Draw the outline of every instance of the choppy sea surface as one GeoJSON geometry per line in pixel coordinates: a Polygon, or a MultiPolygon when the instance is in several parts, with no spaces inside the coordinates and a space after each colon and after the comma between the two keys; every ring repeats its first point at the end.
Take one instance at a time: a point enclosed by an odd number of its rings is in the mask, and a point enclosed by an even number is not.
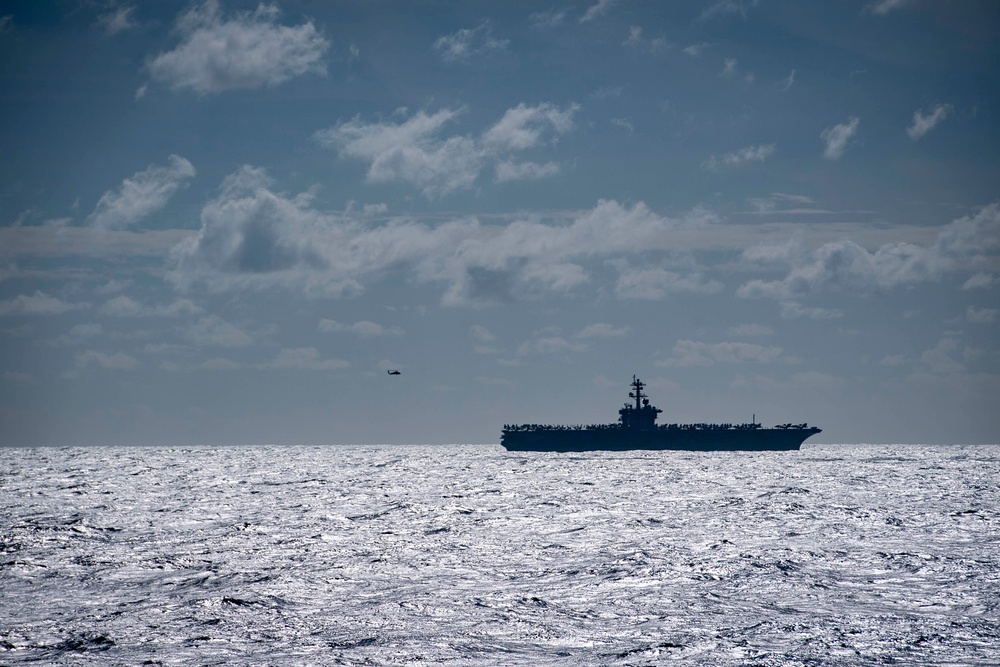
{"type": "Polygon", "coordinates": [[[997,665],[1000,656],[1000,446],[807,445],[800,452],[650,452],[573,454],[509,453],[497,446],[0,449],[0,664],[78,665],[997,665]]]}

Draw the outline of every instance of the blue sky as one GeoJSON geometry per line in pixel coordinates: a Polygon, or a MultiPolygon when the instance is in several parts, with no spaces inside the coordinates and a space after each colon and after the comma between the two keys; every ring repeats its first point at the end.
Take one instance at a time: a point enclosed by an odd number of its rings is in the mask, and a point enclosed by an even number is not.
{"type": "Polygon", "coordinates": [[[1000,85],[1000,10],[994,2],[928,0],[595,2],[132,2],[78,0],[62,2],[4,2],[0,14],[0,445],[496,442],[505,422],[613,422],[633,372],[644,379],[664,422],[812,422],[825,430],[815,442],[998,442],[1000,394],[1000,85]]]}

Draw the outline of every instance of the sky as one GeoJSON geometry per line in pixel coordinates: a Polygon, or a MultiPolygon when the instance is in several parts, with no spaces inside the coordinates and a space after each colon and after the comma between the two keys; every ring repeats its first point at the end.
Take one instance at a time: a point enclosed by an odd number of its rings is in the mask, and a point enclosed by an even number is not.
{"type": "Polygon", "coordinates": [[[177,445],[404,443],[497,443],[503,423],[614,423],[634,373],[644,381],[663,422],[808,423],[823,428],[815,443],[998,443],[1000,432],[1000,5],[990,0],[725,0],[534,2],[242,1],[6,0],[0,6],[0,445],[177,445]]]}

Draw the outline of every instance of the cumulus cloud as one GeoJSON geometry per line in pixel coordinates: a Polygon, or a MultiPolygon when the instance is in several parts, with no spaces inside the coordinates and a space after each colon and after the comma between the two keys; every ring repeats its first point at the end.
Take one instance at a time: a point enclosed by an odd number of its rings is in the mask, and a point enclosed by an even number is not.
{"type": "Polygon", "coordinates": [[[442,139],[437,136],[442,126],[457,116],[459,112],[443,109],[430,116],[420,110],[411,119],[399,124],[388,122],[366,123],[359,117],[316,133],[316,139],[320,145],[337,149],[340,155],[370,161],[367,180],[373,183],[403,181],[417,186],[429,197],[440,196],[457,189],[471,186],[482,168],[484,156],[473,138],[458,136],[442,139]]]}
{"type": "Polygon", "coordinates": [[[657,367],[676,367],[709,366],[717,364],[744,363],[771,363],[781,360],[783,350],[779,347],[737,342],[708,343],[690,340],[678,340],[673,349],[670,357],[656,362],[657,367]]]}
{"type": "Polygon", "coordinates": [[[106,35],[114,35],[123,31],[136,28],[139,25],[134,18],[135,6],[122,6],[99,17],[98,22],[104,28],[106,35]]]}
{"type": "Polygon", "coordinates": [[[386,121],[368,123],[357,117],[316,133],[315,138],[320,145],[337,149],[340,155],[364,160],[370,163],[367,180],[373,183],[400,181],[416,185],[429,198],[442,196],[458,189],[471,187],[487,163],[497,160],[497,181],[543,178],[559,172],[556,164],[515,163],[510,157],[512,153],[537,147],[549,137],[556,137],[571,130],[573,116],[579,108],[576,104],[563,109],[547,103],[531,106],[522,103],[505,112],[502,118],[478,137],[464,136],[440,137],[442,128],[458,116],[460,112],[444,109],[430,115],[421,110],[401,123],[386,121]]]}
{"type": "Polygon", "coordinates": [[[798,261],[786,277],[778,281],[753,280],[738,288],[737,295],[743,297],[768,297],[782,299],[820,289],[837,288],[858,291],[864,291],[877,287],[889,288],[898,285],[923,281],[935,276],[939,269],[936,256],[923,247],[907,243],[886,244],[872,253],[849,239],[825,244],[811,253],[807,259],[798,261]]]}
{"type": "Polygon", "coordinates": [[[825,143],[824,154],[825,159],[836,160],[842,156],[848,142],[855,135],[860,121],[858,117],[851,117],[847,123],[835,125],[824,129],[821,133],[821,137],[825,143]]]}
{"type": "Polygon", "coordinates": [[[15,315],[20,314],[25,315],[58,314],[66,312],[83,306],[79,304],[71,304],[46,294],[37,289],[32,295],[20,295],[10,300],[0,301],[0,315],[15,315]]]}
{"type": "Polygon", "coordinates": [[[965,364],[956,357],[969,349],[961,344],[957,339],[951,336],[945,336],[934,347],[924,351],[921,355],[920,362],[923,370],[933,375],[950,375],[966,372],[965,364]]]}
{"type": "MultiPolygon", "coordinates": [[[[222,282],[216,286],[225,289],[236,283],[249,284],[274,283],[273,278],[302,267],[320,270],[327,266],[327,261],[312,244],[313,238],[321,235],[324,229],[336,230],[331,219],[311,209],[309,195],[288,199],[270,191],[271,181],[263,169],[245,166],[224,180],[219,197],[206,204],[201,213],[202,230],[195,236],[186,238],[172,250],[177,269],[170,277],[183,286],[208,273],[214,274],[222,282]],[[269,277],[266,281],[256,280],[261,276],[269,277]]],[[[332,232],[327,240],[335,244],[339,236],[332,232]]]]}
{"type": "Polygon", "coordinates": [[[949,116],[952,110],[951,105],[941,104],[937,104],[926,116],[918,109],[914,113],[912,125],[907,129],[907,133],[912,140],[918,140],[949,116]]]}
{"type": "Polygon", "coordinates": [[[725,154],[719,157],[713,155],[702,164],[703,168],[713,171],[717,171],[724,167],[740,167],[753,162],[762,162],[774,153],[775,149],[775,144],[768,144],[766,145],[749,146],[734,152],[725,154]]]}
{"type": "Polygon", "coordinates": [[[544,137],[549,131],[554,132],[556,136],[564,134],[573,128],[573,115],[580,109],[574,103],[563,109],[548,103],[543,103],[536,106],[531,106],[521,103],[507,110],[498,122],[483,134],[481,143],[493,150],[517,151],[535,147],[541,143],[544,137]]]}
{"type": "Polygon", "coordinates": [[[812,251],[806,251],[793,241],[781,246],[761,246],[748,249],[744,257],[769,256],[771,260],[788,262],[793,266],[783,279],[771,281],[756,279],[745,283],[736,291],[739,297],[767,297],[786,300],[799,295],[822,290],[871,291],[938,279],[945,271],[969,268],[1000,252],[1000,204],[990,204],[973,215],[956,219],[941,229],[934,245],[925,246],[903,242],[886,243],[872,252],[849,240],[829,242],[812,251]]]}
{"type": "MultiPolygon", "coordinates": [[[[175,246],[170,278],[181,290],[202,287],[210,290],[291,288],[309,295],[353,294],[362,290],[362,282],[389,269],[409,271],[417,282],[444,284],[444,304],[458,304],[473,301],[501,301],[571,290],[593,279],[586,264],[618,259],[654,249],[669,250],[671,233],[700,223],[670,220],[656,214],[640,202],[630,206],[603,200],[590,210],[546,219],[529,216],[503,224],[483,224],[473,216],[430,224],[399,217],[375,225],[363,216],[316,211],[308,194],[291,197],[276,193],[264,170],[245,167],[226,179],[217,198],[207,203],[201,213],[201,229],[175,246]]],[[[654,298],[676,291],[712,292],[721,289],[721,284],[693,275],[656,269],[624,269],[620,295],[654,298]]]]}
{"type": "Polygon", "coordinates": [[[195,176],[196,170],[189,161],[177,155],[169,155],[167,166],[152,165],[128,178],[124,179],[117,191],[107,191],[102,195],[94,211],[87,219],[89,224],[102,229],[122,229],[163,208],[175,192],[186,185],[187,180],[195,176]]]}
{"type": "Polygon", "coordinates": [[[475,28],[460,29],[456,33],[440,37],[434,44],[435,50],[439,52],[443,60],[447,62],[463,61],[479,55],[494,51],[505,50],[510,40],[502,40],[494,38],[492,34],[492,27],[489,21],[484,20],[475,28]]]}
{"type": "Polygon", "coordinates": [[[326,75],[326,69],[322,59],[330,44],[309,20],[296,27],[278,24],[279,11],[277,5],[260,3],[254,12],[239,12],[227,18],[223,16],[217,0],[207,0],[202,5],[193,7],[178,18],[176,27],[183,40],[174,50],[160,54],[148,64],[151,76],[175,89],[190,89],[202,94],[215,93],[236,89],[252,89],[267,85],[277,85],[291,78],[308,73],[326,75]]]}
{"type": "Polygon", "coordinates": [[[394,327],[385,327],[377,323],[365,320],[360,321],[352,324],[345,324],[329,319],[323,319],[319,321],[318,330],[325,333],[333,333],[346,332],[355,334],[364,337],[376,337],[388,335],[401,335],[403,331],[394,327]]]}

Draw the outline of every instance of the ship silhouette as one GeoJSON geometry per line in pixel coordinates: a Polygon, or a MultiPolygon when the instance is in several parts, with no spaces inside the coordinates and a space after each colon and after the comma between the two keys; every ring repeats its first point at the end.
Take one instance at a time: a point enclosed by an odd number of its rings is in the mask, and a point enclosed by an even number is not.
{"type": "Polygon", "coordinates": [[[575,452],[597,450],[621,451],[630,450],[683,450],[706,451],[747,450],[755,451],[774,450],[797,450],[808,437],[821,432],[819,428],[805,424],[783,424],[767,428],[756,422],[755,415],[751,423],[735,424],[656,424],[657,416],[663,411],[651,405],[643,390],[646,385],[634,375],[629,396],[635,403],[627,403],[619,411],[618,423],[569,426],[536,424],[504,425],[500,442],[508,451],[534,451],[575,452]]]}

